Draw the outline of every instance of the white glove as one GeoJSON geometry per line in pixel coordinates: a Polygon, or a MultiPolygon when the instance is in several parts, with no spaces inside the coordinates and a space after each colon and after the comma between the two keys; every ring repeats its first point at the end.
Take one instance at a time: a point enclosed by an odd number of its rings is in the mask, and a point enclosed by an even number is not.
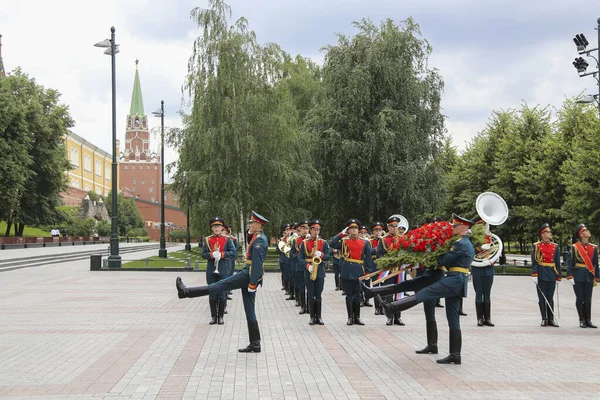
{"type": "Polygon", "coordinates": [[[216,251],[215,250],[212,254],[212,255],[215,260],[220,260],[221,256],[220,252],[216,251]]]}
{"type": "Polygon", "coordinates": [[[308,267],[309,274],[310,272],[311,274],[314,268],[312,264],[311,263],[308,267]]]}
{"type": "Polygon", "coordinates": [[[311,238],[311,237],[310,233],[308,233],[305,238],[306,240],[307,238],[307,240],[311,238]]]}
{"type": "Polygon", "coordinates": [[[348,227],[347,227],[343,229],[341,233],[344,235],[348,234],[347,233],[348,227]]]}
{"type": "Polygon", "coordinates": [[[484,244],[481,246],[482,250],[489,250],[491,246],[490,244],[484,244]]]}
{"type": "Polygon", "coordinates": [[[575,282],[573,278],[572,279],[568,279],[568,282],[571,283],[572,286],[576,285],[575,284],[575,282]]]}
{"type": "Polygon", "coordinates": [[[319,258],[321,258],[323,254],[322,252],[317,250],[315,253],[315,256],[319,258]]]}
{"type": "Polygon", "coordinates": [[[538,282],[538,277],[531,277],[531,278],[535,285],[536,284],[537,286],[538,282]]]}
{"type": "Polygon", "coordinates": [[[247,290],[249,290],[247,291],[251,293],[256,292],[257,289],[255,289],[257,288],[253,289],[249,287],[248,288],[247,290]]]}

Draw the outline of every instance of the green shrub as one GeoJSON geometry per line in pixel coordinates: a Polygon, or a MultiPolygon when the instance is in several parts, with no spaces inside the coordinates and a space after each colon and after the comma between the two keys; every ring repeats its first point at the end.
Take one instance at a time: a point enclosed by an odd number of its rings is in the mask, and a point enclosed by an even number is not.
{"type": "Polygon", "coordinates": [[[170,232],[169,233],[168,237],[169,239],[170,240],[179,240],[186,239],[187,235],[187,231],[185,230],[174,230],[170,232]]]}
{"type": "Polygon", "coordinates": [[[101,221],[97,223],[96,228],[96,233],[100,236],[110,236],[111,232],[111,223],[108,221],[101,221]]]}

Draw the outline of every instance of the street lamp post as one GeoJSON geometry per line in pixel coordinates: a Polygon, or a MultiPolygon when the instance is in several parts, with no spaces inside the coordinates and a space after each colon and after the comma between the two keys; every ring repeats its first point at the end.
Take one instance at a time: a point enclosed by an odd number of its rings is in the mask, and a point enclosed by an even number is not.
{"type": "Polygon", "coordinates": [[[580,77],[583,77],[591,75],[596,79],[598,86],[598,94],[594,95],[587,95],[582,99],[576,101],[576,103],[585,104],[596,102],[598,107],[599,115],[600,117],[600,17],[597,21],[598,26],[595,28],[598,32],[598,44],[597,48],[591,49],[586,49],[589,43],[583,34],[577,34],[573,40],[577,47],[578,54],[593,58],[596,62],[596,69],[591,72],[586,72],[587,68],[589,65],[581,56],[576,58],[573,63],[578,72],[580,77]],[[592,55],[593,51],[597,51],[597,58],[592,55]]]}
{"type": "Polygon", "coordinates": [[[187,251],[191,251],[191,247],[190,230],[190,207],[188,204],[187,212],[186,221],[187,219],[186,228],[186,241],[185,250],[187,251]]]}
{"type": "Polygon", "coordinates": [[[161,231],[160,242],[159,257],[163,258],[167,258],[167,253],[165,239],[165,212],[164,203],[165,199],[164,190],[164,100],[161,100],[161,106],[160,111],[153,112],[153,115],[161,118],[161,231]]]}
{"type": "Polygon", "coordinates": [[[117,164],[116,155],[117,151],[116,144],[117,139],[116,130],[116,55],[119,51],[119,46],[115,42],[115,28],[111,26],[111,38],[95,44],[96,47],[107,48],[103,53],[111,56],[112,88],[112,169],[112,196],[110,251],[110,255],[108,258],[108,268],[121,268],[121,257],[119,254],[119,242],[118,227],[117,204],[118,193],[117,180],[117,164]]]}

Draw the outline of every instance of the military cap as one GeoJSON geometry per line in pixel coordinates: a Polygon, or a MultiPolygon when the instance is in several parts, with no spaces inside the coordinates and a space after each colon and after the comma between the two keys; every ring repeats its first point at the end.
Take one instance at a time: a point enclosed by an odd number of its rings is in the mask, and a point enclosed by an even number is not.
{"type": "Polygon", "coordinates": [[[360,221],[356,219],[351,219],[346,222],[346,227],[350,228],[351,227],[361,228],[360,227],[360,221]]]}
{"type": "Polygon", "coordinates": [[[371,224],[371,230],[373,230],[377,228],[379,228],[383,229],[384,227],[384,226],[383,222],[377,221],[371,224]]]}
{"type": "Polygon", "coordinates": [[[215,225],[224,225],[224,220],[223,218],[219,216],[216,216],[210,219],[210,225],[211,227],[215,225]]]}
{"type": "Polygon", "coordinates": [[[309,220],[302,220],[298,222],[297,227],[308,227],[309,225],[309,220]]]}
{"type": "Polygon", "coordinates": [[[452,216],[452,225],[467,225],[465,226],[470,227],[473,225],[473,221],[470,220],[459,216],[453,213],[452,216]]]}
{"type": "Polygon", "coordinates": [[[283,224],[281,227],[281,231],[282,233],[285,229],[290,228],[291,228],[291,224],[287,223],[289,224],[283,224]]]}
{"type": "Polygon", "coordinates": [[[589,229],[584,225],[586,224],[579,224],[576,229],[575,232],[575,237],[580,237],[580,234],[584,231],[589,229]]]}
{"type": "Polygon", "coordinates": [[[314,219],[309,221],[309,227],[317,226],[321,227],[323,226],[323,222],[321,220],[317,219],[314,219]]]}
{"type": "Polygon", "coordinates": [[[387,221],[387,225],[390,226],[398,226],[399,222],[400,222],[400,218],[396,216],[390,216],[387,221]]]}
{"type": "Polygon", "coordinates": [[[544,232],[549,231],[551,232],[551,229],[549,224],[547,223],[545,223],[541,225],[537,232],[540,237],[544,232]]]}
{"type": "Polygon", "coordinates": [[[481,217],[477,217],[473,222],[474,225],[479,224],[484,224],[486,223],[481,217]]]}
{"type": "Polygon", "coordinates": [[[264,225],[268,223],[269,221],[265,218],[259,214],[254,211],[252,211],[252,215],[250,220],[248,221],[249,223],[256,222],[262,225],[264,225]]]}

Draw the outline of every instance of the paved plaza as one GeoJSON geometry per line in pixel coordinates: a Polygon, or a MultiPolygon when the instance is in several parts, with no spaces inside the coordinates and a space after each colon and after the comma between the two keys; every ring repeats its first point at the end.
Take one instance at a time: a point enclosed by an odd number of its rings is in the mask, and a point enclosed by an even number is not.
{"type": "MultiPolygon", "coordinates": [[[[425,323],[422,305],[403,313],[404,326],[385,326],[385,317],[373,315],[373,308],[361,308],[365,326],[347,326],[344,299],[334,288],[333,275],[327,275],[323,311],[324,326],[308,326],[308,315],[299,315],[292,301],[285,301],[278,273],[268,273],[257,295],[257,311],[262,337],[262,354],[241,354],[236,351],[249,343],[240,292],[235,292],[224,325],[209,325],[208,298],[178,300],[175,285],[176,272],[125,272],[89,271],[89,261],[77,261],[0,273],[0,399],[419,399],[531,399],[600,398],[600,329],[579,329],[572,288],[566,281],[559,285],[561,328],[540,327],[535,287],[528,277],[496,276],[492,294],[492,317],[497,327],[477,327],[472,296],[464,301],[468,316],[461,318],[463,337],[462,365],[439,365],[434,361],[448,354],[448,332],[444,309],[437,309],[440,355],[417,355],[413,351],[425,345],[425,323]]],[[[204,284],[205,273],[179,273],[187,285],[204,284]]],[[[597,294],[592,320],[600,324],[600,307],[597,294]]],[[[12,250],[17,257],[27,252],[12,250]]],[[[137,253],[138,258],[155,253],[137,253]]]]}

